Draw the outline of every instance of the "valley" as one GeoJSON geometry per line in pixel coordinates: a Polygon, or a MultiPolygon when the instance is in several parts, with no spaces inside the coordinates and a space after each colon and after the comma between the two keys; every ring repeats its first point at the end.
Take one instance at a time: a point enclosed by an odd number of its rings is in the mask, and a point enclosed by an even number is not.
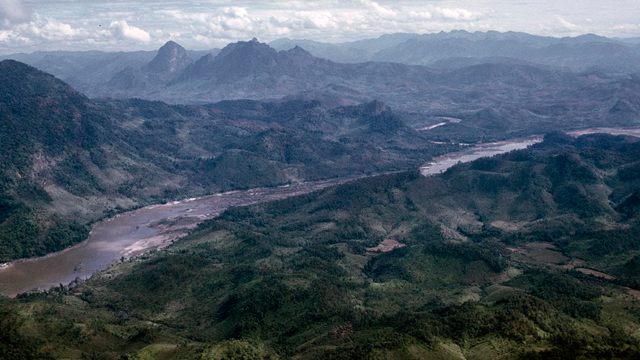
{"type": "Polygon", "coordinates": [[[218,217],[203,221],[184,238],[157,252],[149,252],[99,272],[85,282],[17,296],[15,300],[0,301],[0,310],[26,321],[21,327],[24,345],[46,329],[52,334],[39,336],[59,358],[95,351],[107,356],[198,357],[221,352],[248,351],[266,356],[324,359],[348,354],[350,358],[492,358],[523,359],[569,358],[578,353],[581,359],[632,358],[640,353],[636,330],[640,324],[640,306],[635,296],[638,289],[638,216],[635,192],[640,138],[595,134],[572,137],[556,133],[546,135],[543,141],[520,150],[459,164],[433,176],[422,176],[417,170],[369,177],[280,200],[227,209],[218,217]]]}
{"type": "Polygon", "coordinates": [[[0,265],[0,295],[14,297],[20,293],[33,290],[40,291],[62,284],[66,285],[78,279],[83,280],[98,272],[106,269],[121,260],[140,255],[151,250],[162,249],[182,237],[204,220],[214,218],[230,207],[245,206],[303,194],[339,184],[349,180],[330,180],[289,185],[271,188],[261,188],[223,193],[160,205],[155,205],[117,215],[94,225],[87,239],[79,245],[39,258],[17,261],[0,265]]]}
{"type": "MultiPolygon", "coordinates": [[[[117,36],[111,46],[123,46],[134,37],[145,51],[40,51],[0,56],[0,359],[182,360],[377,359],[396,360],[620,360],[640,357],[640,39],[587,35],[556,37],[513,32],[452,31],[427,34],[399,33],[369,38],[363,27],[357,40],[339,43],[288,39],[241,41],[252,21],[243,7],[222,8],[219,17],[191,17],[171,10],[150,15],[195,23],[205,21],[218,42],[161,31],[149,33],[122,20],[97,25],[99,35],[79,48],[117,36]]],[[[399,12],[381,2],[348,2],[381,22],[403,23],[399,12]]],[[[13,31],[30,23],[27,16],[7,18],[6,5],[0,2],[0,44],[18,41],[13,31]]],[[[443,16],[481,16],[453,9],[431,8],[404,21],[441,21],[443,16]]],[[[76,41],[48,36],[57,29],[75,38],[84,35],[68,26],[43,29],[42,41],[76,41]]],[[[251,33],[282,27],[285,21],[271,17],[267,26],[252,28],[251,33]]],[[[306,34],[319,30],[317,23],[290,24],[306,34]]],[[[567,30],[582,29],[554,15],[567,30]]]]}
{"type": "MultiPolygon", "coordinates": [[[[270,188],[255,189],[218,194],[161,205],[153,205],[141,209],[123,213],[94,225],[88,239],[78,246],[40,258],[4,264],[0,269],[0,295],[11,296],[33,289],[44,290],[62,284],[66,285],[77,278],[86,279],[94,273],[105,269],[123,258],[139,255],[147,251],[163,248],[184,236],[200,222],[217,216],[230,207],[250,205],[302,194],[343,183],[349,179],[339,179],[319,182],[310,182],[270,188]],[[180,224],[159,229],[156,224],[180,224]]],[[[537,138],[508,141],[495,144],[482,144],[461,152],[434,159],[434,162],[419,169],[423,176],[438,174],[457,164],[524,148],[542,140],[537,138]]],[[[602,133],[611,129],[600,129],[602,133]]]]}

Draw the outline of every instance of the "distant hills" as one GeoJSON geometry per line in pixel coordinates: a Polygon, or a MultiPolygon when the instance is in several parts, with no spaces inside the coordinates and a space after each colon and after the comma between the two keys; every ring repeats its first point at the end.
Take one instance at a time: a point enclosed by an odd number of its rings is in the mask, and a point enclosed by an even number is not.
{"type": "MultiPolygon", "coordinates": [[[[280,184],[290,182],[401,170],[417,167],[435,155],[460,148],[457,144],[497,140],[563,130],[602,126],[632,126],[640,123],[640,76],[633,74],[615,74],[603,67],[577,72],[520,61],[491,61],[449,70],[387,62],[340,63],[315,56],[300,46],[280,51],[255,39],[231,44],[218,52],[194,53],[171,41],[155,53],[62,53],[19,55],[74,81],[91,100],[58,79],[13,60],[2,61],[2,138],[6,148],[2,156],[2,202],[6,217],[5,238],[36,239],[39,249],[31,245],[3,249],[0,260],[41,254],[64,247],[78,239],[64,232],[52,241],[48,226],[61,226],[83,232],[82,224],[133,206],[221,190],[280,184]],[[15,229],[37,233],[18,235],[15,229]],[[22,226],[36,220],[37,227],[22,226]]],[[[589,36],[567,39],[549,39],[514,33],[457,33],[426,36],[421,40],[401,34],[356,43],[362,47],[382,50],[408,41],[509,42],[587,48],[593,43],[632,47],[634,43],[589,36]]]]}
{"type": "Polygon", "coordinates": [[[638,45],[639,39],[612,39],[591,34],[574,37],[559,38],[539,36],[516,32],[469,32],[461,30],[431,34],[400,34],[384,35],[379,38],[345,43],[333,44],[304,40],[280,39],[269,43],[278,50],[287,50],[296,46],[302,46],[314,55],[336,61],[354,63],[367,61],[392,62],[416,65],[425,65],[437,68],[456,68],[486,62],[504,62],[525,61],[533,64],[551,66],[576,71],[584,71],[594,67],[602,67],[611,72],[623,73],[638,72],[640,68],[638,45]]]}
{"type": "MultiPolygon", "coordinates": [[[[0,60],[7,59],[13,59],[28,64],[48,73],[52,74],[68,83],[79,91],[84,92],[92,86],[109,82],[114,75],[129,67],[136,70],[144,68],[159,54],[155,51],[113,52],[94,51],[40,51],[29,54],[17,54],[0,56],[0,60]]],[[[194,61],[209,53],[217,53],[220,49],[213,49],[208,51],[193,51],[187,50],[187,55],[190,61],[194,61]]]]}

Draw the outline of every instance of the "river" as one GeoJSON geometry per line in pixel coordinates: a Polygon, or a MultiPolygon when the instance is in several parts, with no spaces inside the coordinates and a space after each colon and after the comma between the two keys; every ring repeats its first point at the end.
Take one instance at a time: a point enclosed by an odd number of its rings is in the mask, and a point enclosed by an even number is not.
{"type": "Polygon", "coordinates": [[[153,249],[163,248],[179,237],[186,235],[188,230],[194,227],[203,220],[213,218],[231,206],[242,206],[275,200],[311,192],[342,183],[349,180],[341,179],[326,181],[305,183],[269,188],[261,188],[242,191],[235,191],[161,205],[155,205],[122,214],[94,225],[89,237],[85,242],[60,252],[43,257],[18,261],[0,266],[0,294],[12,297],[23,292],[36,289],[45,290],[60,284],[68,284],[78,278],[84,279],[90,277],[94,272],[102,270],[116,263],[123,257],[128,258],[153,249]]]}
{"type": "MultiPolygon", "coordinates": [[[[94,225],[89,237],[85,242],[61,252],[38,258],[18,261],[0,266],[0,294],[12,297],[20,293],[31,290],[44,290],[60,284],[68,284],[77,278],[84,279],[89,277],[95,272],[105,269],[114,264],[123,257],[127,258],[154,249],[161,249],[185,234],[203,220],[213,218],[231,206],[243,206],[280,199],[311,192],[349,181],[344,179],[318,182],[313,182],[270,188],[262,188],[243,191],[235,191],[161,205],[155,205],[122,214],[94,225]]],[[[467,162],[486,157],[524,148],[541,141],[541,136],[487,144],[481,144],[459,153],[450,154],[436,159],[419,170],[425,176],[437,174],[460,162],[467,162]]],[[[596,129],[600,132],[619,134],[627,133],[638,136],[639,130],[609,129],[596,129]]]]}
{"type": "Polygon", "coordinates": [[[488,157],[512,151],[526,148],[542,141],[541,135],[532,137],[507,141],[493,143],[479,144],[463,152],[450,154],[437,158],[425,166],[420,168],[421,174],[425,176],[434,175],[442,172],[455,165],[459,162],[463,163],[473,161],[483,157],[488,157]]]}

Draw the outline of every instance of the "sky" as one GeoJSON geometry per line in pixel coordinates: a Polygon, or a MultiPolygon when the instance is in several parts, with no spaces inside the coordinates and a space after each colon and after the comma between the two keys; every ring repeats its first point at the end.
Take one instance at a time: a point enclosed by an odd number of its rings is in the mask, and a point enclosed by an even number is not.
{"type": "Polygon", "coordinates": [[[640,37],[640,0],[399,0],[394,1],[382,0],[269,0],[252,1],[238,0],[163,1],[155,0],[0,0],[0,54],[46,50],[91,50],[124,51],[156,49],[169,40],[174,40],[189,49],[200,50],[224,46],[228,43],[255,37],[264,42],[283,37],[331,42],[341,42],[376,37],[386,33],[429,33],[454,30],[481,31],[521,31],[535,34],[561,37],[592,33],[613,37],[640,37]]]}

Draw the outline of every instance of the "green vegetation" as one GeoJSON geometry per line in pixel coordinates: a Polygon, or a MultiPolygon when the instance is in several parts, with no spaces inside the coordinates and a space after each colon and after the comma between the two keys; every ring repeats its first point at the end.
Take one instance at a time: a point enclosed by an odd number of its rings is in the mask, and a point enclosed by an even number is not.
{"type": "Polygon", "coordinates": [[[368,178],[310,194],[254,206],[230,209],[216,219],[205,221],[186,238],[164,250],[113,267],[72,289],[62,287],[45,294],[24,295],[6,305],[26,322],[15,326],[22,342],[40,339],[40,349],[56,357],[100,356],[110,358],[254,359],[259,358],[362,359],[394,358],[487,359],[623,359],[640,357],[640,302],[612,281],[571,270],[553,258],[578,254],[582,265],[605,271],[601,264],[621,264],[629,275],[639,267],[636,247],[615,244],[601,252],[595,251],[601,243],[633,233],[633,220],[614,209],[637,189],[634,179],[621,182],[616,172],[632,163],[640,141],[631,138],[594,136],[559,140],[555,135],[533,148],[455,167],[439,177],[423,178],[414,171],[368,178]],[[567,202],[560,194],[569,183],[578,188],[592,206],[587,212],[582,202],[567,202]],[[381,253],[368,250],[391,238],[405,246],[381,253]],[[531,194],[544,194],[542,200],[531,194]]]}

